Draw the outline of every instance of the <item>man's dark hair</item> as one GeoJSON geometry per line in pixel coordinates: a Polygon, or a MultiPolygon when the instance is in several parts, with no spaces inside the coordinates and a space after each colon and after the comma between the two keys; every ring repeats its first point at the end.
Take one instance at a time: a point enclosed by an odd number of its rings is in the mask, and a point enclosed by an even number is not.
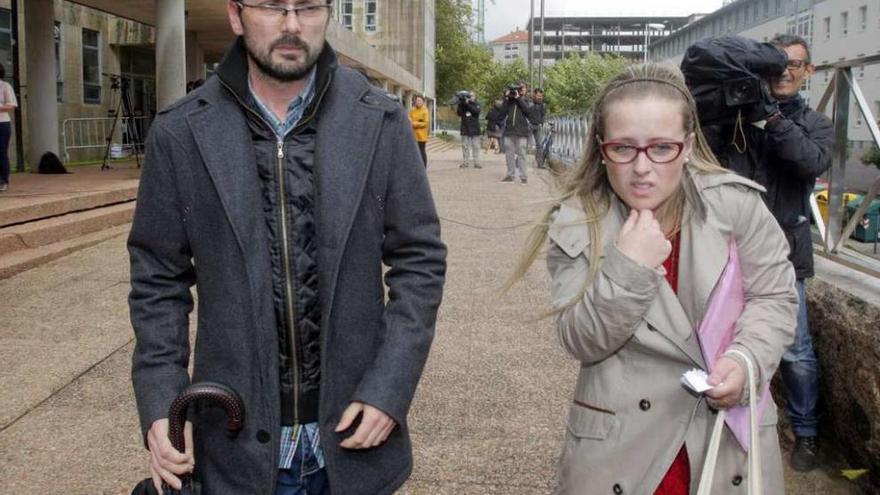
{"type": "Polygon", "coordinates": [[[539,93],[544,94],[544,90],[541,88],[534,88],[533,91],[533,93],[539,93]]]}
{"type": "Polygon", "coordinates": [[[803,37],[792,34],[778,34],[769,42],[773,45],[780,48],[784,48],[795,45],[801,45],[806,52],[807,56],[806,62],[811,63],[811,54],[809,44],[803,37]]]}

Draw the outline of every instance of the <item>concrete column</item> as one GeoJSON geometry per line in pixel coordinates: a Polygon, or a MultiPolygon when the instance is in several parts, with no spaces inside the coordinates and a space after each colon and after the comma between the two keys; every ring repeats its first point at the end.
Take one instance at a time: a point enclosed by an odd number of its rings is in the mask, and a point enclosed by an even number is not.
{"type": "Polygon", "coordinates": [[[59,116],[57,99],[56,72],[54,50],[54,0],[30,0],[24,3],[27,71],[26,76],[27,86],[25,111],[28,130],[27,160],[34,171],[41,156],[48,151],[59,156],[59,116]]]}
{"type": "Polygon", "coordinates": [[[185,0],[155,0],[156,12],[156,79],[157,105],[160,110],[166,107],[178,99],[185,95],[187,71],[186,56],[185,9],[185,0]]]}
{"type": "Polygon", "coordinates": [[[204,49],[198,44],[198,37],[196,33],[192,31],[186,31],[186,79],[188,83],[199,79],[205,79],[206,75],[205,62],[205,56],[204,49]]]}

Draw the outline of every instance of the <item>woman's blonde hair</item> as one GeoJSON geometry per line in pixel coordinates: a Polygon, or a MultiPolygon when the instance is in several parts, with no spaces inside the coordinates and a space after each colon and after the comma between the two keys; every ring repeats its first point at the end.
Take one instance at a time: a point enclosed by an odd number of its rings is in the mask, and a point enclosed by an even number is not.
{"type": "MultiPolygon", "coordinates": [[[[717,162],[700,129],[694,100],[685,83],[683,73],[674,65],[650,63],[628,66],[602,89],[592,107],[584,157],[577,166],[561,177],[558,183],[558,195],[550,208],[529,235],[525,249],[512,276],[505,284],[506,290],[521,279],[538,256],[546,242],[550,223],[561,202],[577,197],[585,213],[590,237],[595,240],[602,239],[601,224],[611,205],[611,197],[615,194],[610,185],[606,168],[602,162],[599,139],[603,137],[608,108],[614,103],[622,100],[654,98],[680,102],[685,134],[694,136],[693,148],[687,163],[688,173],[682,173],[683,180],[689,180],[689,173],[721,173],[726,172],[717,162]]],[[[685,202],[684,187],[679,187],[676,193],[666,200],[656,212],[658,220],[670,220],[677,225],[681,223],[685,202]]],[[[556,310],[560,311],[575,303],[587,289],[598,270],[602,242],[597,241],[590,244],[590,273],[579,296],[556,310]]]]}

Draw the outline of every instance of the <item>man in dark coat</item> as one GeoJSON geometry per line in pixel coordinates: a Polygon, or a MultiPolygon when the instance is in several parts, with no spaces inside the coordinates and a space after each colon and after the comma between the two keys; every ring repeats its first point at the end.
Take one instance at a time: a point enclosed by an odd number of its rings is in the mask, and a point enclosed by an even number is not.
{"type": "Polygon", "coordinates": [[[471,165],[478,169],[482,167],[479,162],[480,141],[481,133],[480,119],[481,107],[476,98],[476,94],[472,91],[468,91],[467,96],[460,99],[457,108],[457,114],[461,120],[460,130],[462,142],[463,161],[459,168],[466,168],[471,165]]]}
{"type": "Polygon", "coordinates": [[[770,95],[779,103],[761,123],[744,125],[744,139],[734,143],[731,138],[737,130],[735,125],[705,127],[707,138],[723,166],[757,182],[766,188],[765,201],[785,233],[790,245],[790,259],[795,267],[800,303],[795,341],[783,356],[781,371],[788,393],[788,410],[796,441],[791,460],[792,467],[800,471],[809,471],[818,465],[816,440],[818,432],[817,400],[818,396],[818,368],[808,326],[804,279],[814,276],[809,201],[817,177],[830,168],[832,159],[833,129],[831,120],[809,108],[798,92],[803,84],[814,72],[808,45],[804,39],[793,35],[779,35],[770,42],[787,55],[786,69],[782,75],[769,80],[770,95]]]}
{"type": "Polygon", "coordinates": [[[517,89],[509,88],[505,95],[502,113],[505,117],[505,127],[503,132],[506,157],[507,172],[500,182],[513,183],[518,173],[522,184],[527,184],[526,153],[530,128],[529,119],[532,106],[526,97],[525,86],[521,84],[517,89]]]}
{"type": "Polygon", "coordinates": [[[404,110],[353,70],[340,66],[325,39],[331,9],[322,2],[300,2],[294,7],[228,1],[228,16],[238,37],[212,79],[159,114],[152,124],[135,216],[128,244],[131,261],[130,313],[136,337],[132,377],[142,429],[152,458],[151,471],[156,487],[163,481],[179,487],[178,475],[192,471],[206,494],[277,495],[297,493],[347,495],[391,494],[408,478],[413,464],[406,417],[430,347],[445,274],[445,250],[427,178],[404,110]],[[169,404],[191,381],[187,370],[193,354],[192,382],[218,381],[238,391],[246,406],[244,429],[234,438],[227,437],[219,409],[204,407],[191,410],[186,452],[177,452],[167,440],[169,404]],[[190,352],[188,326],[194,284],[199,295],[195,352],[190,352]]]}
{"type": "Polygon", "coordinates": [[[546,105],[544,99],[544,91],[540,88],[533,89],[532,103],[532,107],[530,115],[530,121],[532,128],[532,133],[535,143],[535,150],[536,164],[537,168],[541,169],[545,168],[544,161],[544,156],[541,149],[543,142],[543,127],[546,116],[546,105]]]}

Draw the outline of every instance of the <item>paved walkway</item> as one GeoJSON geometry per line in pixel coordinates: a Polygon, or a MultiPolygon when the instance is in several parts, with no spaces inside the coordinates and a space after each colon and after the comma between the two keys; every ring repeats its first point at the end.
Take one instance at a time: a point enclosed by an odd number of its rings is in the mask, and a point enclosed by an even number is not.
{"type": "MultiPolygon", "coordinates": [[[[541,261],[509,295],[499,295],[498,288],[511,269],[528,229],[521,225],[538,217],[549,189],[540,176],[533,174],[528,185],[497,183],[505,171],[499,155],[485,155],[484,170],[460,170],[458,149],[431,155],[429,173],[443,223],[443,236],[450,248],[448,279],[435,342],[411,415],[416,459],[415,471],[401,494],[551,494],[564,425],[563,420],[578,367],[554,343],[550,321],[537,319],[548,299],[548,277],[541,261]]],[[[79,494],[114,494],[146,476],[147,455],[141,447],[129,377],[132,337],[127,315],[128,269],[124,231],[116,238],[0,282],[0,363],[0,493],[79,494]]],[[[791,494],[853,494],[852,488],[821,471],[807,475],[786,474],[791,494]]]]}

